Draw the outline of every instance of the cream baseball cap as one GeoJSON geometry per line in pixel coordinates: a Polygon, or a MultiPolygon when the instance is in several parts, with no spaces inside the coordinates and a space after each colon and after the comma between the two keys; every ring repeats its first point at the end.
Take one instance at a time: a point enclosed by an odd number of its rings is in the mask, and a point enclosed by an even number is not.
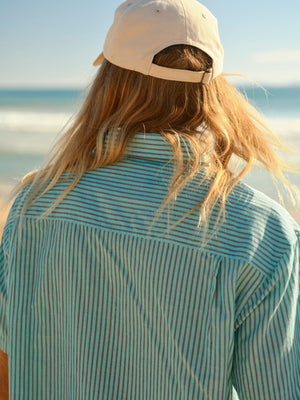
{"type": "Polygon", "coordinates": [[[93,64],[95,66],[102,64],[104,58],[115,65],[147,75],[167,80],[190,82],[201,82],[205,84],[222,73],[224,53],[220,40],[217,20],[210,11],[196,0],[128,0],[120,5],[116,10],[114,20],[105,40],[103,51],[93,64]],[[165,48],[178,44],[182,44],[194,46],[208,54],[213,60],[212,68],[205,71],[196,71],[175,69],[159,66],[153,63],[154,56],[165,48]]]}

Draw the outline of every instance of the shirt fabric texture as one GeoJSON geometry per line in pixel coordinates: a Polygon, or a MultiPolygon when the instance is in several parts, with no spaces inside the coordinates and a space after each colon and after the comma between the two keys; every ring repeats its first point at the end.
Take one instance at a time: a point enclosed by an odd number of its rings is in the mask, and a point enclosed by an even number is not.
{"type": "MultiPolygon", "coordinates": [[[[39,218],[69,184],[62,179],[27,211],[19,230],[19,209],[23,201],[21,194],[16,198],[5,227],[0,249],[0,348],[9,355],[9,391],[11,400],[76,399],[194,399],[227,400],[235,398],[250,400],[300,400],[300,387],[299,226],[281,206],[262,193],[242,183],[238,184],[228,199],[225,221],[214,237],[205,244],[202,229],[198,227],[198,211],[194,212],[169,232],[166,227],[178,220],[206,195],[209,183],[197,186],[203,176],[201,170],[179,195],[174,205],[164,212],[150,230],[150,224],[166,193],[172,172],[170,160],[171,148],[160,134],[139,133],[129,144],[124,158],[118,163],[85,173],[75,188],[47,218],[39,218]]],[[[217,213],[214,209],[207,232],[212,232],[217,213]]],[[[189,155],[183,146],[184,158],[189,155]]]]}

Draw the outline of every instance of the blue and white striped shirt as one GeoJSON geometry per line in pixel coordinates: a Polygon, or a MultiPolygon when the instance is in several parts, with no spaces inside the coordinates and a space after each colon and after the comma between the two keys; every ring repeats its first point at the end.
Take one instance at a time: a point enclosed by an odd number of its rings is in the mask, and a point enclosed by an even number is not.
{"type": "MultiPolygon", "coordinates": [[[[263,194],[242,183],[237,186],[228,199],[226,220],[214,238],[203,246],[203,236],[198,224],[198,211],[194,212],[166,234],[168,216],[166,210],[149,232],[149,227],[168,187],[172,170],[167,164],[172,151],[169,145],[159,134],[137,134],[127,149],[126,155],[119,163],[85,173],[76,187],[47,218],[38,218],[66,188],[68,182],[61,180],[26,212],[20,235],[18,232],[18,208],[21,204],[21,195],[16,199],[5,228],[0,249],[0,348],[9,355],[10,400],[72,399],[76,400],[117,399],[199,399],[222,400],[232,399],[234,389],[239,399],[252,400],[293,400],[300,399],[299,227],[282,207],[263,194]]],[[[169,222],[173,224],[203,198],[209,186],[205,184],[197,188],[199,176],[186,186],[169,212],[169,222]]],[[[216,209],[211,218],[211,228],[217,213],[216,209]]]]}

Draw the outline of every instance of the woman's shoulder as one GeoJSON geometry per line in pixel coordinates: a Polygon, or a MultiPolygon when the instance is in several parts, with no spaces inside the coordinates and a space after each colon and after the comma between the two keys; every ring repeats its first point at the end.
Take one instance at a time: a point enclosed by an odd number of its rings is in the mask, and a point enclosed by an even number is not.
{"type": "Polygon", "coordinates": [[[238,183],[227,199],[225,218],[216,236],[213,241],[214,250],[232,260],[239,260],[242,265],[248,265],[255,270],[268,277],[273,276],[281,262],[287,258],[294,258],[299,251],[300,241],[300,230],[298,224],[285,208],[265,194],[243,183],[238,183]]]}
{"type": "Polygon", "coordinates": [[[252,237],[255,236],[258,242],[262,242],[282,249],[288,247],[299,239],[300,231],[299,225],[286,208],[270,197],[262,192],[250,186],[245,183],[241,182],[234,189],[228,199],[226,211],[227,211],[227,222],[233,226],[235,220],[244,234],[252,237]]]}
{"type": "Polygon", "coordinates": [[[264,193],[257,189],[241,181],[234,189],[232,194],[229,198],[229,204],[235,204],[235,206],[241,213],[245,213],[249,214],[254,217],[259,217],[263,220],[271,218],[282,220],[292,228],[292,229],[299,230],[299,226],[295,220],[291,215],[287,209],[276,201],[264,193]]]}

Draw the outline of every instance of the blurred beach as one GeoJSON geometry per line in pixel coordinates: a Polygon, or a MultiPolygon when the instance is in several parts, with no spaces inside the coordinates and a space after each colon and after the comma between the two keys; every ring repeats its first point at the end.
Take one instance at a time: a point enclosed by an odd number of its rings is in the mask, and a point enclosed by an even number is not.
{"type": "MultiPolygon", "coordinates": [[[[85,90],[0,90],[0,207],[7,201],[9,192],[24,175],[42,164],[49,150],[55,142],[64,126],[70,122],[70,118],[77,112],[86,94],[85,90]]],[[[300,150],[300,87],[266,88],[267,94],[260,88],[253,87],[242,90],[263,115],[269,124],[284,142],[289,144],[294,149],[300,150]]],[[[278,201],[276,190],[267,173],[260,169],[255,169],[245,178],[245,182],[258,189],[278,201]]],[[[300,223],[299,204],[292,206],[285,195],[286,206],[294,218],[300,223]]],[[[288,175],[289,179],[300,189],[300,175],[288,175]]],[[[285,158],[299,164],[299,155],[286,153],[285,158]]],[[[0,233],[7,214],[5,210],[1,209],[0,220],[0,233]]]]}

